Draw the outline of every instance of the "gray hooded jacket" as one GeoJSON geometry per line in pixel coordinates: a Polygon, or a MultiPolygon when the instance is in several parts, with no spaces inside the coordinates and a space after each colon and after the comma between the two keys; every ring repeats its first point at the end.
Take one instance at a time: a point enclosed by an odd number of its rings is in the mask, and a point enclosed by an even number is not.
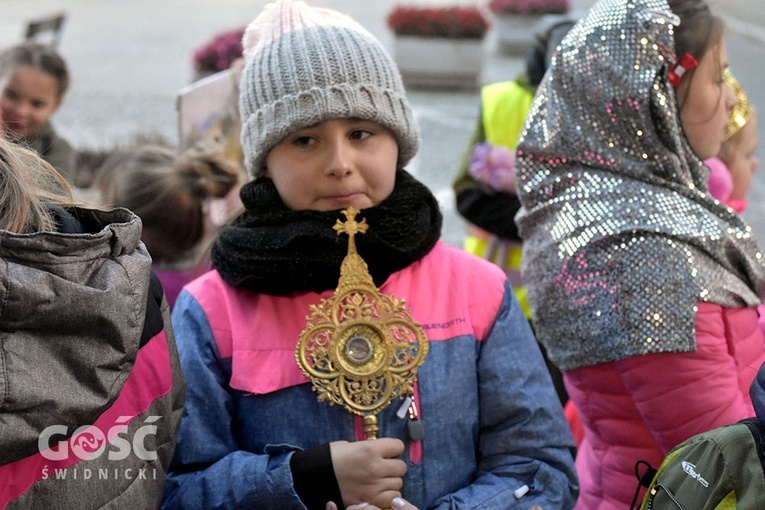
{"type": "Polygon", "coordinates": [[[164,295],[157,279],[151,274],[151,260],[140,239],[141,219],[125,209],[102,211],[74,208],[71,212],[82,233],[45,232],[20,235],[0,230],[0,508],[158,508],[183,408],[184,385],[164,295]]]}

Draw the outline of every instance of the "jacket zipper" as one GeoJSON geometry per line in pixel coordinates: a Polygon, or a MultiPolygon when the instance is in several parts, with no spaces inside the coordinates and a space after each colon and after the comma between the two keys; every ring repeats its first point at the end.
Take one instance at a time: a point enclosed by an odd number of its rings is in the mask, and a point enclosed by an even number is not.
{"type": "Polygon", "coordinates": [[[663,490],[672,502],[676,505],[679,510],[686,510],[677,500],[671,491],[665,486],[661,483],[657,483],[651,490],[651,495],[646,506],[646,510],[651,510],[654,499],[659,491],[663,490]]]}

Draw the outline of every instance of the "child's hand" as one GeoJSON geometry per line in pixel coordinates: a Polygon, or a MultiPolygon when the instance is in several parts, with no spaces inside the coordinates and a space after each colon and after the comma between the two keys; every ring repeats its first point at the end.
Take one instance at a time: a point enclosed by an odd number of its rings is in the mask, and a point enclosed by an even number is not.
{"type": "MultiPolygon", "coordinates": [[[[402,498],[394,498],[391,508],[394,510],[418,510],[416,507],[402,498]]],[[[372,506],[367,503],[359,503],[361,504],[352,505],[346,508],[346,510],[382,510],[377,507],[372,506]]],[[[337,505],[332,502],[328,502],[326,506],[326,510],[337,510],[337,505]]]]}
{"type": "Polygon", "coordinates": [[[353,442],[340,441],[330,443],[330,451],[335,474],[345,506],[366,502],[380,508],[390,508],[394,498],[400,498],[403,484],[402,478],[407,472],[406,463],[398,457],[404,453],[404,443],[397,439],[384,438],[376,440],[353,442]]]}

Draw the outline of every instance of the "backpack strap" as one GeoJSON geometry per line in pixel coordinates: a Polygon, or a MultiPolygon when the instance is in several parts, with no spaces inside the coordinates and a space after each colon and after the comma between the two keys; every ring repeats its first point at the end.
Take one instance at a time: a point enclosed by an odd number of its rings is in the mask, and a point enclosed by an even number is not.
{"type": "Polygon", "coordinates": [[[653,468],[650,463],[644,460],[638,460],[635,465],[635,473],[638,483],[630,506],[630,510],[635,510],[635,506],[637,502],[639,493],[642,487],[649,488],[653,480],[657,473],[657,469],[653,468]],[[645,464],[646,469],[641,476],[640,472],[640,466],[645,464]]]}

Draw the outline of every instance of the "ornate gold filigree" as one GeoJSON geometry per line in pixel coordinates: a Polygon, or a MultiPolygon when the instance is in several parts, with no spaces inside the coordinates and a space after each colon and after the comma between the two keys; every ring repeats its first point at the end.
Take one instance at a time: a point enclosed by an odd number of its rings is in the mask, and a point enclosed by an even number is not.
{"type": "Polygon", "coordinates": [[[345,222],[338,220],[334,228],[339,234],[349,235],[348,252],[342,264],[338,286],[333,297],[311,306],[306,327],[300,335],[295,354],[298,365],[311,380],[319,400],[343,406],[349,411],[364,417],[365,431],[368,439],[375,439],[378,430],[376,414],[396,399],[412,392],[418,368],[425,360],[429,348],[427,338],[419,325],[412,320],[403,300],[381,293],[374,284],[366,263],[356,251],[355,235],[364,233],[369,229],[365,219],[358,223],[355,218],[359,211],[351,207],[342,212],[346,218],[345,222]]]}
{"type": "Polygon", "coordinates": [[[725,81],[733,90],[738,101],[730,113],[725,132],[724,141],[726,141],[736,134],[749,120],[753,113],[753,108],[749,102],[747,96],[740,84],[728,69],[724,75],[725,81]]]}

